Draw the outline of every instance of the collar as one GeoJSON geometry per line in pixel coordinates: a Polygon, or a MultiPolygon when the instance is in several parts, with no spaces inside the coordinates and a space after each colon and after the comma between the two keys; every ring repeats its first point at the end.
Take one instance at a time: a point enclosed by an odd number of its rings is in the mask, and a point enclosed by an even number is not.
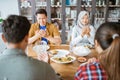
{"type": "MultiPolygon", "coordinates": [[[[40,27],[39,23],[36,22],[36,25],[39,30],[39,25],[40,27]]],[[[45,26],[46,26],[46,30],[48,27],[49,23],[47,22],[45,26]]]]}
{"type": "Polygon", "coordinates": [[[46,26],[39,26],[40,30],[46,30],[46,26]]]}
{"type": "Polygon", "coordinates": [[[26,55],[24,51],[21,49],[14,48],[12,49],[6,49],[3,53],[2,55],[26,55]]]}

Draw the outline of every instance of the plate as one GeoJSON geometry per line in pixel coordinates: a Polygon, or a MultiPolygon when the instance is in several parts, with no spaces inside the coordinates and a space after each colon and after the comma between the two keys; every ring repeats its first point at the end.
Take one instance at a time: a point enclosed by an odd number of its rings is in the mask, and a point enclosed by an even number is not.
{"type": "Polygon", "coordinates": [[[56,63],[62,63],[60,64],[70,63],[76,60],[77,59],[73,56],[69,56],[59,57],[54,56],[50,58],[52,59],[51,60],[56,63]]]}
{"type": "Polygon", "coordinates": [[[89,48],[82,46],[75,46],[77,47],[73,47],[73,53],[77,55],[78,56],[87,56],[90,52],[91,54],[91,50],[89,48]]]}
{"type": "Polygon", "coordinates": [[[51,52],[49,54],[53,56],[60,57],[62,57],[68,55],[70,52],[68,50],[60,49],[56,49],[48,51],[51,52]]]}

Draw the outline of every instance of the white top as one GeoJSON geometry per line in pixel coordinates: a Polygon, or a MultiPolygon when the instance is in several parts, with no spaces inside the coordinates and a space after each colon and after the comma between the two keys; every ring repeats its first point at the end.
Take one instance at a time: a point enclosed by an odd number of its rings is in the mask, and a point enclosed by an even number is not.
{"type": "Polygon", "coordinates": [[[71,43],[73,46],[78,45],[80,45],[81,43],[81,45],[85,43],[86,43],[94,45],[94,41],[95,31],[94,27],[92,25],[88,26],[90,27],[90,37],[89,37],[86,35],[85,34],[82,38],[81,34],[82,32],[82,28],[76,27],[77,25],[73,27],[72,32],[72,33],[71,37],[72,35],[71,39],[71,43]]]}

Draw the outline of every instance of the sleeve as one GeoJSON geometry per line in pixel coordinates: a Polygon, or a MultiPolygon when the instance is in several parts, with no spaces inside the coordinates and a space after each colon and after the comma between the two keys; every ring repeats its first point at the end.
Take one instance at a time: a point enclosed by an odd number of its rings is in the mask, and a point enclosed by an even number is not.
{"type": "Polygon", "coordinates": [[[46,71],[47,75],[46,77],[48,78],[45,80],[59,80],[59,79],[54,70],[49,64],[47,68],[46,67],[47,71],[46,69],[47,73],[46,71]]]}
{"type": "Polygon", "coordinates": [[[75,45],[81,41],[82,40],[82,36],[80,34],[78,35],[75,27],[73,27],[72,31],[71,40],[71,44],[75,45]]]}
{"type": "Polygon", "coordinates": [[[53,24],[51,25],[54,27],[53,34],[55,36],[60,36],[60,34],[58,28],[53,24]]]}
{"type": "Polygon", "coordinates": [[[90,26],[91,31],[90,32],[90,37],[88,37],[88,39],[90,43],[90,44],[94,45],[94,41],[95,33],[96,32],[94,27],[92,26],[90,26]]]}
{"type": "Polygon", "coordinates": [[[75,72],[74,80],[81,80],[84,76],[82,74],[82,67],[80,65],[79,67],[76,73],[75,72]]]}
{"type": "Polygon", "coordinates": [[[35,25],[36,24],[32,24],[30,29],[29,32],[29,38],[35,35],[35,30],[36,32],[35,25]]]}
{"type": "Polygon", "coordinates": [[[39,26],[35,23],[33,24],[32,24],[30,29],[29,32],[29,38],[34,36],[35,35],[35,31],[39,30],[38,29],[37,26],[39,26]]]}

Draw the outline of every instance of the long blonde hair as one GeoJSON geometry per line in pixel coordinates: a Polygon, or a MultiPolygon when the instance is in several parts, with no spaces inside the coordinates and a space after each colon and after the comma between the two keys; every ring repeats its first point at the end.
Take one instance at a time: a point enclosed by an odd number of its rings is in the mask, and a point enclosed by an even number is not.
{"type": "Polygon", "coordinates": [[[104,51],[100,54],[98,58],[100,62],[100,63],[103,67],[107,73],[108,77],[108,80],[119,80],[120,78],[120,25],[119,23],[107,22],[109,23],[105,23],[100,26],[96,32],[95,38],[98,42],[104,51]],[[117,33],[117,36],[115,36],[113,35],[116,35],[117,33]],[[113,39],[113,36],[115,37],[113,39]]]}

